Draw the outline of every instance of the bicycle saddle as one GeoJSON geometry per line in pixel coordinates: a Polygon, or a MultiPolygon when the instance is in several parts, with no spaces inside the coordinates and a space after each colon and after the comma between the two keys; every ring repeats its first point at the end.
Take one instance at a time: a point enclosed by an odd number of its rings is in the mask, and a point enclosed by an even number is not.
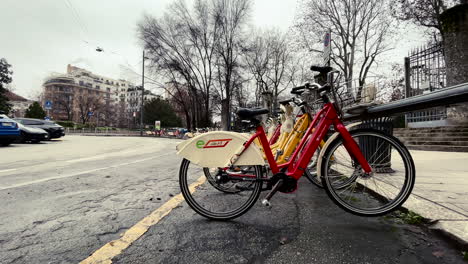
{"type": "Polygon", "coordinates": [[[287,100],[280,101],[277,103],[284,105],[288,104],[293,101],[293,99],[289,99],[287,100]]]}
{"type": "Polygon", "coordinates": [[[322,74],[328,74],[326,73],[330,72],[334,70],[332,67],[328,66],[322,66],[312,65],[310,69],[313,71],[320,72],[322,74]]]}
{"type": "Polygon", "coordinates": [[[266,114],[270,111],[269,110],[265,108],[238,108],[238,110],[236,112],[237,116],[241,119],[246,120],[252,119],[254,117],[259,115],[266,114]]]}
{"type": "Polygon", "coordinates": [[[300,89],[294,89],[293,87],[293,91],[292,89],[290,93],[292,94],[299,95],[300,95],[305,92],[305,89],[304,88],[300,89]]]}

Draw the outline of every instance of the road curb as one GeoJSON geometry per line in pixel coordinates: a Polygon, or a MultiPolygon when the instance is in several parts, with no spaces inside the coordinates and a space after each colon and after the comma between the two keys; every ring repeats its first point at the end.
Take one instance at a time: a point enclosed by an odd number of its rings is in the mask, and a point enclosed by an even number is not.
{"type": "Polygon", "coordinates": [[[451,209],[443,207],[435,202],[414,193],[414,192],[402,206],[403,211],[412,211],[422,216],[426,227],[459,249],[466,251],[468,250],[468,219],[462,214],[451,209]],[[460,223],[460,227],[456,227],[456,223],[460,223]]]}

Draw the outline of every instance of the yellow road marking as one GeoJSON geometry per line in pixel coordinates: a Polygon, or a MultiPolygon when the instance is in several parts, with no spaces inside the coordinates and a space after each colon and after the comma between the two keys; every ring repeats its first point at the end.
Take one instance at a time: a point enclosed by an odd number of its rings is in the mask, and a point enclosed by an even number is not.
{"type": "MultiPolygon", "coordinates": [[[[106,264],[112,263],[112,258],[118,255],[146,232],[152,226],[156,224],[167,215],[185,199],[180,192],[179,194],[173,197],[167,202],[147,216],[141,220],[135,225],[125,232],[121,238],[112,241],[106,244],[80,263],[81,264],[101,263],[106,264]]],[[[192,194],[196,190],[194,189],[205,182],[206,178],[205,176],[201,176],[198,180],[190,185],[189,189],[192,194]]]]}

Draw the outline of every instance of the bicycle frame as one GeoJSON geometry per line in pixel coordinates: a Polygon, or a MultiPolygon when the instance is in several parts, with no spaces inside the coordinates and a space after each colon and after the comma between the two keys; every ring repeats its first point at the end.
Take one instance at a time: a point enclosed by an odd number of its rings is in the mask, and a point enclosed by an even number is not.
{"type": "Polygon", "coordinates": [[[278,124],[276,127],[274,132],[272,136],[269,140],[269,144],[271,145],[277,142],[278,139],[280,135],[281,128],[281,124],[278,124]]]}
{"type": "Polygon", "coordinates": [[[335,108],[332,103],[326,103],[322,109],[315,115],[313,121],[309,126],[301,141],[290,158],[288,162],[278,165],[274,157],[264,130],[260,124],[256,129],[256,133],[244,144],[244,150],[248,148],[253,141],[258,138],[262,146],[272,173],[277,174],[282,170],[289,176],[297,180],[302,176],[307,168],[307,166],[316,150],[324,138],[331,125],[333,125],[336,131],[343,137],[344,145],[351,157],[353,157],[366,173],[371,173],[372,169],[365,158],[356,142],[352,138],[349,132],[339,118],[335,108]],[[310,140],[308,140],[310,135],[310,140]]]}

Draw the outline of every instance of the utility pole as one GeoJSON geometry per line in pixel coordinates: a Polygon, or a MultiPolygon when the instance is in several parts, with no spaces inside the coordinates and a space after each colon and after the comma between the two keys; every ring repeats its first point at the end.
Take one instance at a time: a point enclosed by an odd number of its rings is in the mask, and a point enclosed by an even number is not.
{"type": "Polygon", "coordinates": [[[140,136],[143,136],[143,118],[144,100],[144,75],[145,57],[145,52],[143,49],[142,64],[142,75],[141,96],[140,116],[140,136]]]}

